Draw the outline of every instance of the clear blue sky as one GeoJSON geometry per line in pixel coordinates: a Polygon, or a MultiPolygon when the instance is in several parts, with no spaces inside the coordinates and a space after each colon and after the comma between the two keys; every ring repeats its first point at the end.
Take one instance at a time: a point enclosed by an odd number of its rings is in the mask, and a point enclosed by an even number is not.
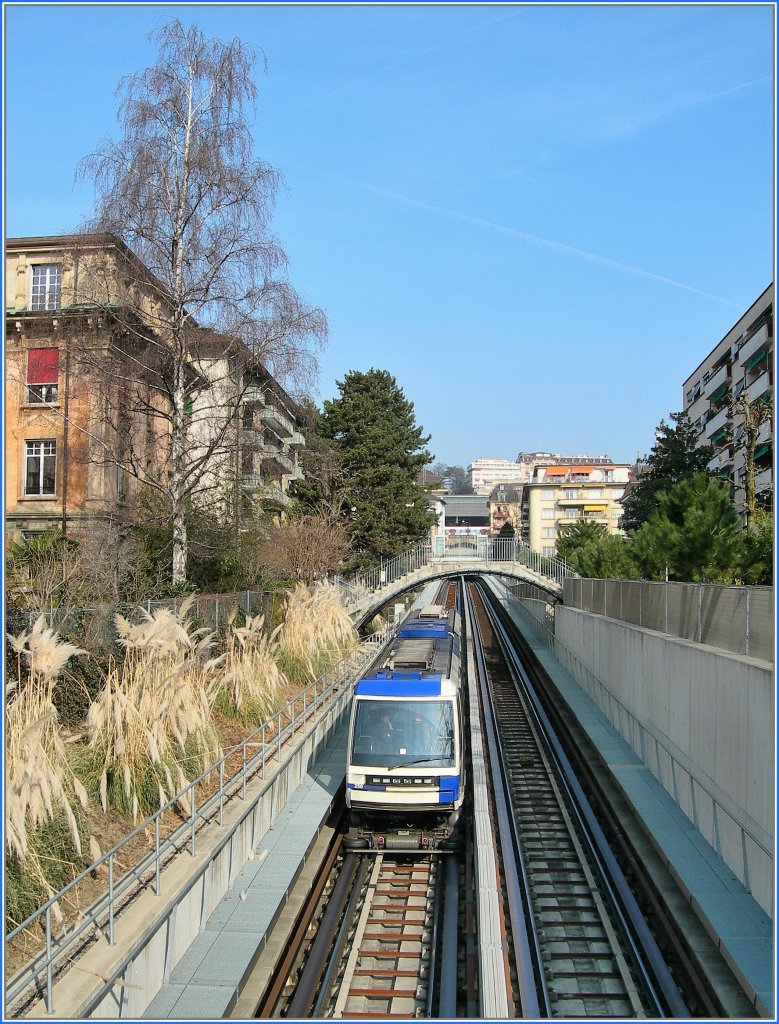
{"type": "Polygon", "coordinates": [[[774,193],[773,4],[733,5],[358,6],[166,5],[5,5],[5,210],[7,235],[56,234],[72,230],[91,209],[91,189],[73,184],[75,165],[102,137],[116,133],[114,90],[119,77],[152,64],[156,53],[145,34],[173,14],[222,39],[237,35],[267,55],[255,132],[257,154],[284,172],[289,188],[280,198],[273,224],[291,259],[290,277],[300,293],[327,311],[331,337],[322,357],[318,401],[334,398],[346,372],[374,367],[389,370],[412,403],[437,460],[464,466],[477,457],[514,458],[520,449],[601,455],[627,462],[651,449],[656,423],[682,406],[681,383],[773,278],[774,193]]]}

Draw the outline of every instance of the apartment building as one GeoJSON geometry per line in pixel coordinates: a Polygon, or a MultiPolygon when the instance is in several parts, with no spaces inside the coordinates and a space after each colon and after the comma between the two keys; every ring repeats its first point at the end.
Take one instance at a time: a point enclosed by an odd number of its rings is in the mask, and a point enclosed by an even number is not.
{"type": "Polygon", "coordinates": [[[515,462],[496,459],[476,459],[468,468],[474,493],[480,495],[489,495],[495,487],[501,484],[524,484],[533,479],[535,467],[542,464],[558,465],[587,465],[592,466],[609,465],[612,461],[607,455],[594,457],[584,455],[566,456],[545,452],[519,452],[515,462]]]}
{"type": "Polygon", "coordinates": [[[524,503],[526,507],[527,539],[531,548],[547,555],[555,555],[560,529],[582,519],[591,520],[605,527],[609,533],[621,533],[620,521],[622,513],[620,502],[630,477],[631,466],[624,464],[603,463],[597,466],[577,463],[568,465],[550,464],[536,466],[532,481],[524,486],[524,503]]]}
{"type": "Polygon", "coordinates": [[[748,473],[753,469],[755,494],[758,506],[771,508],[773,491],[773,396],[774,352],[773,309],[774,287],[773,282],[739,319],[689,376],[682,386],[683,408],[697,429],[700,444],[714,445],[716,452],[708,468],[729,482],[735,507],[742,516],[745,512],[748,473]]]}
{"type": "Polygon", "coordinates": [[[226,481],[236,481],[247,496],[267,507],[282,510],[290,504],[289,485],[303,476],[297,455],[306,442],[300,429],[302,413],[297,403],[241,342],[210,330],[200,330],[193,346],[193,364],[210,385],[193,396],[191,409],[192,421],[190,431],[194,443],[210,466],[203,483],[213,490],[226,481]],[[228,427],[229,435],[216,445],[213,440],[225,426],[224,410],[234,408],[239,411],[228,427]]]}
{"type": "MultiPolygon", "coordinates": [[[[70,534],[89,529],[91,524],[130,500],[134,477],[122,468],[121,449],[132,444],[136,459],[146,467],[167,456],[163,401],[149,382],[138,382],[145,398],[144,413],[130,415],[122,402],[122,390],[129,374],[128,363],[136,363],[154,342],[151,330],[139,320],[131,331],[112,300],[104,270],[110,264],[112,277],[119,278],[134,258],[112,235],[13,238],[6,241],[5,379],[5,508],[7,537],[14,540],[55,527],[70,534]],[[90,305],[80,302],[80,289],[90,287],[101,300],[90,305]]],[[[155,301],[150,280],[148,289],[132,267],[140,303],[152,309],[155,301]]]]}
{"type": "Polygon", "coordinates": [[[526,467],[507,460],[480,458],[473,461],[468,467],[470,482],[475,495],[488,496],[498,483],[519,483],[528,479],[528,472],[526,467]]]}
{"type": "MultiPolygon", "coordinates": [[[[140,479],[164,478],[170,467],[170,372],[168,352],[155,331],[165,307],[165,290],[123,243],[113,235],[96,235],[14,238],[6,240],[6,307],[5,506],[7,539],[16,540],[54,527],[74,536],[105,516],[128,514],[140,479]]],[[[288,484],[300,475],[296,453],[303,444],[297,405],[264,368],[238,341],[195,326],[190,335],[186,374],[189,460],[208,466],[201,483],[204,491],[235,484],[236,474],[244,491],[256,500],[280,509],[289,503],[288,484]]]]}
{"type": "Polygon", "coordinates": [[[489,495],[490,532],[493,537],[503,534],[513,535],[517,540],[527,541],[527,508],[523,500],[524,488],[522,484],[514,486],[500,483],[496,486],[489,495]]]}

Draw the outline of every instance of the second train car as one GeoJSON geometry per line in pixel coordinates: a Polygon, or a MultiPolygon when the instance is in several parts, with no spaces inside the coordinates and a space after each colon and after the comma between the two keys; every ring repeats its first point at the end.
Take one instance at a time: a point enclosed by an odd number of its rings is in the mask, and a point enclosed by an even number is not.
{"type": "Polygon", "coordinates": [[[435,604],[422,610],[417,617],[406,621],[376,663],[356,685],[351,708],[345,795],[350,819],[345,845],[354,849],[400,849],[430,851],[454,845],[458,837],[456,828],[464,802],[466,779],[460,648],[460,613],[435,604]]]}

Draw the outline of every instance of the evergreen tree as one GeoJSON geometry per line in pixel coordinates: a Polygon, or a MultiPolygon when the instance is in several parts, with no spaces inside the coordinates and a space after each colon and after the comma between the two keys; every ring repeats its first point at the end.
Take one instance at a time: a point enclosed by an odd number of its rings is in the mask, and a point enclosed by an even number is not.
{"type": "Polygon", "coordinates": [[[631,487],[622,502],[623,511],[622,526],[628,533],[637,530],[659,506],[660,497],[680,481],[699,473],[707,473],[708,464],[714,456],[714,449],[710,446],[698,446],[698,432],[685,412],[670,414],[671,425],[662,420],[656,431],[656,440],[651,452],[644,460],[647,469],[631,487]]]}
{"type": "Polygon", "coordinates": [[[630,551],[642,575],[650,579],[664,579],[667,574],[669,580],[689,582],[732,583],[741,579],[744,560],[744,536],[740,533],[738,518],[730,501],[728,486],[705,473],[698,473],[677,483],[658,497],[658,507],[644,524],[630,539],[630,551]]]}
{"type": "Polygon", "coordinates": [[[576,552],[586,544],[600,540],[606,533],[606,527],[590,519],[582,518],[563,526],[560,530],[556,546],[557,556],[574,564],[572,560],[576,552]]]}
{"type": "Polygon", "coordinates": [[[432,458],[425,446],[430,439],[415,422],[413,403],[407,400],[391,373],[371,368],[367,373],[352,370],[338,385],[341,395],[333,401],[326,401],[318,427],[321,436],[333,442],[339,454],[341,467],[342,506],[350,521],[350,536],[356,566],[397,555],[412,543],[426,540],[435,518],[427,503],[424,490],[416,484],[418,473],[432,458]]]}

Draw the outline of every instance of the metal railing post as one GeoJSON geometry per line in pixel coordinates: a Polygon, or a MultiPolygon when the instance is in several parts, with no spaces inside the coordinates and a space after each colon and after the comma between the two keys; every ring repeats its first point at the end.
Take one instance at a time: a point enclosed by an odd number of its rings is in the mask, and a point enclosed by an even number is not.
{"type": "Polygon", "coordinates": [[[155,895],[159,896],[161,892],[160,863],[160,814],[155,815],[155,895]]]}
{"type": "Polygon", "coordinates": [[[108,868],[109,876],[108,880],[109,928],[108,943],[111,947],[115,944],[114,939],[114,902],[113,895],[114,885],[113,868],[114,856],[112,852],[108,859],[108,868]]]}
{"type": "Polygon", "coordinates": [[[46,970],[46,1002],[47,1010],[50,1014],[54,1012],[53,993],[53,976],[52,953],[51,918],[51,906],[46,908],[45,921],[45,932],[47,969],[46,970]]]}
{"type": "Polygon", "coordinates": [[[191,794],[191,854],[194,858],[196,851],[196,791],[194,783],[190,786],[191,794]]]}

